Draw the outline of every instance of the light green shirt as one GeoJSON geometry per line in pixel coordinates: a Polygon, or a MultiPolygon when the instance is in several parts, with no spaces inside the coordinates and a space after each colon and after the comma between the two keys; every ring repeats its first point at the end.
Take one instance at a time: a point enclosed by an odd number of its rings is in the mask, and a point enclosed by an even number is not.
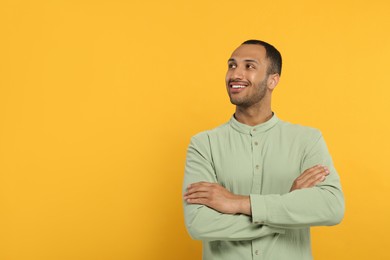
{"type": "Polygon", "coordinates": [[[188,148],[183,189],[183,193],[189,184],[202,181],[219,183],[233,193],[241,195],[250,195],[252,216],[223,214],[203,205],[191,205],[184,202],[185,224],[192,238],[203,240],[203,260],[247,260],[251,259],[294,260],[312,259],[310,240],[310,226],[334,225],[340,222],[344,214],[344,201],[338,176],[322,136],[318,130],[281,121],[274,115],[268,122],[252,127],[238,122],[234,117],[227,123],[215,129],[200,133],[193,137],[188,148]],[[325,181],[312,188],[301,189],[289,192],[293,182],[302,172],[318,163],[327,166],[330,172],[325,181]]]}

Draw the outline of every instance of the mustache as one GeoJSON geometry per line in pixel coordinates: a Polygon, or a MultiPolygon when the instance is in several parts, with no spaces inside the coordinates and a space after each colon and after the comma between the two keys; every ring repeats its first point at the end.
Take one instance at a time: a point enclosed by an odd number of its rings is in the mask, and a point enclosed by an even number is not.
{"type": "Polygon", "coordinates": [[[230,79],[228,82],[228,84],[235,83],[243,83],[249,85],[249,82],[247,81],[234,79],[230,79]]]}

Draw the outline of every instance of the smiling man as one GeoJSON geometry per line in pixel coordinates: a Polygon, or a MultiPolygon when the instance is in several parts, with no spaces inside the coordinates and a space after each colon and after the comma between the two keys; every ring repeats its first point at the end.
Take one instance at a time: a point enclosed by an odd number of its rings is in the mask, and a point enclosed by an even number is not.
{"type": "Polygon", "coordinates": [[[249,40],[240,45],[232,54],[228,61],[228,68],[226,76],[226,87],[231,103],[237,107],[229,122],[212,130],[200,133],[193,137],[188,148],[183,189],[185,222],[188,230],[192,237],[203,241],[203,260],[242,260],[253,259],[298,260],[312,259],[310,240],[310,226],[336,225],[342,220],[344,212],[344,201],[339,178],[321,133],[315,129],[281,121],[271,110],[271,97],[281,75],[282,59],[278,50],[268,43],[257,40],[249,40]]]}

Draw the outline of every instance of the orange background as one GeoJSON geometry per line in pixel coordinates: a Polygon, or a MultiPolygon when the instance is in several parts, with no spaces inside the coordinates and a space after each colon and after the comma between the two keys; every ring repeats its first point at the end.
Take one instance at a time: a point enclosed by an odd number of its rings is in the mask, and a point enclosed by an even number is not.
{"type": "Polygon", "coordinates": [[[200,131],[218,126],[229,119],[234,110],[225,93],[224,78],[228,56],[242,41],[253,38],[269,41],[281,51],[284,59],[283,75],[274,95],[273,108],[280,119],[315,127],[322,130],[341,177],[346,199],[346,214],[341,226],[313,228],[313,251],[316,260],[339,259],[389,259],[387,236],[390,231],[389,189],[390,183],[388,162],[390,141],[388,135],[390,131],[389,115],[390,79],[388,75],[390,55],[390,3],[384,0],[360,1],[238,1],[85,1],[1,0],[0,8],[0,260],[12,260],[201,259],[201,242],[191,240],[184,227],[182,210],[181,189],[186,149],[191,136],[200,131]]]}

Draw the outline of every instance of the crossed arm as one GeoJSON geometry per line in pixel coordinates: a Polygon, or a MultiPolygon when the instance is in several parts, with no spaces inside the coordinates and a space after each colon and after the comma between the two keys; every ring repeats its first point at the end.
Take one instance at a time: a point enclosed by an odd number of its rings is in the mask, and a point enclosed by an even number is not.
{"type": "Polygon", "coordinates": [[[234,241],[249,240],[276,233],[284,233],[286,229],[305,228],[312,226],[334,225],[340,222],[344,213],[344,201],[338,175],[334,167],[323,139],[319,136],[317,142],[313,143],[311,151],[303,158],[301,169],[306,169],[293,183],[288,194],[270,194],[266,195],[252,194],[245,196],[234,194],[220,185],[215,177],[207,136],[199,136],[191,141],[188,151],[185,177],[183,189],[185,222],[190,235],[195,239],[204,240],[229,240],[234,241]],[[316,167],[308,168],[316,164],[316,167]]]}
{"type": "MultiPolygon", "coordinates": [[[[207,206],[221,213],[228,214],[242,214],[250,216],[252,215],[251,209],[250,196],[236,195],[217,183],[203,182],[198,182],[189,185],[186,192],[184,194],[184,200],[189,204],[198,204],[207,206]]],[[[299,177],[295,179],[290,190],[290,192],[295,190],[313,187],[319,183],[324,181],[327,175],[329,175],[329,169],[325,166],[317,165],[304,171],[299,177]]]]}

